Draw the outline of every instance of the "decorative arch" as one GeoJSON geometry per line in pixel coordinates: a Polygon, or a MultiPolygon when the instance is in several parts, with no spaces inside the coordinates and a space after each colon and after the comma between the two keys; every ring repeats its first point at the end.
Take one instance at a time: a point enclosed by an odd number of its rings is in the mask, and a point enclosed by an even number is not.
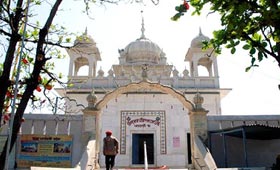
{"type": "Polygon", "coordinates": [[[76,74],[77,74],[81,67],[85,66],[89,66],[89,62],[88,58],[84,57],[77,57],[74,62],[75,64],[75,70],[76,74]]]}
{"type": "Polygon", "coordinates": [[[209,75],[210,77],[213,75],[212,71],[212,67],[213,63],[212,59],[206,56],[204,57],[203,57],[199,59],[197,64],[206,68],[208,73],[208,77],[209,75]]]}
{"type": "Polygon", "coordinates": [[[105,106],[110,100],[121,94],[128,92],[135,91],[143,89],[154,90],[160,91],[160,92],[169,94],[174,97],[178,99],[187,109],[192,110],[194,109],[194,105],[190,101],[186,99],[184,95],[178,91],[175,90],[169,86],[166,86],[158,83],[154,83],[147,81],[140,81],[142,82],[135,83],[131,83],[125,86],[120,87],[109,93],[104,96],[103,99],[96,103],[95,107],[98,111],[99,110],[105,106]]]}

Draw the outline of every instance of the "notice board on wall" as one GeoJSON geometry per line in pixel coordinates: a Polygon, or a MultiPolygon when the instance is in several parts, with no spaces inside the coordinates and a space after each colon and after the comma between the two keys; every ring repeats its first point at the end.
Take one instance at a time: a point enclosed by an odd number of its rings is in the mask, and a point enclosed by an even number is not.
{"type": "Polygon", "coordinates": [[[20,140],[19,152],[18,159],[18,167],[29,167],[33,166],[52,167],[71,167],[72,157],[71,158],[72,152],[72,147],[73,143],[71,135],[37,135],[31,134],[33,135],[21,135],[20,140]]]}

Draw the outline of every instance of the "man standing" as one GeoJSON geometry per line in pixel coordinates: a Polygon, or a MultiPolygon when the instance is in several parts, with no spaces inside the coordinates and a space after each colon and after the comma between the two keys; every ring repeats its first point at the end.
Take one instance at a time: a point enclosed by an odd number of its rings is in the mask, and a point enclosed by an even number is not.
{"type": "Polygon", "coordinates": [[[103,140],[103,153],[105,157],[106,170],[112,170],[114,166],[115,162],[115,156],[118,154],[119,150],[119,141],[115,138],[117,137],[112,136],[112,132],[110,131],[106,131],[106,136],[103,140]]]}

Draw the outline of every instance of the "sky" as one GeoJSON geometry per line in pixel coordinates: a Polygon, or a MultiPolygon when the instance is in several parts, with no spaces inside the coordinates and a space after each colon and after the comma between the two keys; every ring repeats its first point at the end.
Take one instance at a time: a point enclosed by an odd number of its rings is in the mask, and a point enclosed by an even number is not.
{"type": "MultiPolygon", "coordinates": [[[[148,0],[144,0],[144,4],[137,4],[128,2],[117,5],[113,5],[107,4],[103,6],[95,5],[91,6],[90,17],[81,12],[84,8],[82,1],[67,1],[62,2],[60,10],[54,22],[64,26],[70,31],[82,34],[87,28],[87,33],[94,39],[101,53],[102,61],[98,63],[98,69],[101,68],[106,74],[113,64],[118,64],[118,49],[123,49],[131,42],[141,37],[141,21],[143,16],[145,27],[145,36],[160,46],[166,54],[168,63],[173,65],[181,74],[185,68],[188,68],[188,63],[184,61],[185,55],[190,45],[192,39],[196,37],[199,33],[199,28],[201,28],[203,34],[211,38],[214,30],[221,28],[218,14],[207,14],[207,9],[199,16],[191,16],[191,12],[186,13],[179,21],[172,21],[170,18],[176,13],[175,6],[183,2],[180,0],[161,0],[158,5],[154,5],[148,0]]],[[[218,65],[221,88],[232,88],[232,90],[227,96],[222,99],[222,114],[227,115],[236,115],[273,114],[280,114],[280,90],[277,88],[280,83],[280,69],[272,58],[266,60],[261,63],[260,67],[253,69],[249,72],[245,72],[245,68],[250,65],[250,59],[247,53],[240,49],[233,55],[227,50],[223,50],[221,55],[218,56],[218,65]]],[[[63,67],[58,63],[60,69],[66,77],[68,73],[68,64],[63,67]]]]}

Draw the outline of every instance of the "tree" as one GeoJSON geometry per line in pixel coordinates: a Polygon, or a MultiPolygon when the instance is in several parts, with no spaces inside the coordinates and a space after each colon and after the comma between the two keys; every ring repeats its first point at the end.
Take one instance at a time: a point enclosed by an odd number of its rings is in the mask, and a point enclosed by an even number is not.
{"type": "MultiPolygon", "coordinates": [[[[34,92],[43,92],[45,93],[52,88],[54,82],[64,83],[59,80],[59,76],[53,73],[51,69],[53,66],[50,61],[54,57],[60,56],[59,50],[52,48],[55,47],[66,47],[70,40],[67,35],[70,35],[65,31],[65,28],[53,24],[53,21],[63,0],[43,1],[45,0],[27,0],[27,2],[20,0],[0,0],[0,44],[2,56],[4,58],[4,62],[0,64],[0,128],[5,123],[9,122],[9,118],[11,117],[12,128],[11,131],[11,143],[9,148],[8,141],[7,140],[0,156],[0,170],[3,170],[5,165],[7,147],[10,153],[16,140],[22,121],[24,112],[30,100],[33,102],[39,101],[34,92]],[[38,21],[31,20],[36,14],[29,14],[27,10],[34,12],[38,7],[43,6],[50,9],[50,12],[43,26],[42,27],[38,21]],[[20,63],[22,67],[15,67],[20,63]],[[20,45],[22,41],[25,45],[20,45]],[[14,109],[14,114],[12,114],[14,109]]],[[[86,12],[89,8],[89,3],[97,3],[92,0],[84,0],[86,12]]],[[[120,0],[100,0],[100,3],[116,3],[120,0]]]]}
{"type": "Polygon", "coordinates": [[[219,13],[221,22],[222,29],[213,32],[214,37],[208,42],[204,42],[204,48],[213,47],[216,53],[221,53],[221,48],[225,47],[230,49],[233,55],[236,51],[236,47],[242,44],[243,49],[248,51],[248,53],[251,58],[251,63],[246,69],[247,72],[253,67],[258,67],[260,62],[265,58],[271,57],[275,59],[280,67],[280,1],[278,0],[228,0],[184,0],[184,3],[174,8],[177,12],[172,18],[172,20],[177,20],[189,10],[189,3],[194,9],[193,15],[200,15],[204,6],[210,6],[210,11],[208,15],[215,13],[219,13]]]}
{"type": "MultiPolygon", "coordinates": [[[[2,126],[8,122],[12,124],[10,148],[7,140],[0,156],[0,170],[4,170],[7,149],[11,152],[17,138],[17,135],[22,123],[25,109],[30,101],[34,106],[37,101],[41,104],[46,100],[40,100],[35,93],[43,93],[49,102],[51,102],[47,92],[52,89],[55,82],[65,85],[68,85],[60,80],[61,75],[53,73],[53,64],[51,60],[55,57],[60,59],[61,55],[60,50],[56,48],[71,48],[71,38],[73,34],[67,32],[63,26],[55,25],[53,21],[63,1],[69,3],[69,0],[53,0],[49,1],[43,0],[0,0],[0,57],[4,58],[3,63],[0,63],[0,131],[2,126]],[[49,9],[49,14],[46,16],[40,10],[37,14],[35,11],[39,8],[49,9]],[[41,27],[39,20],[44,21],[43,17],[46,17],[45,23],[41,27]],[[36,20],[35,16],[39,16],[36,20]]],[[[89,17],[91,4],[97,4],[102,5],[108,3],[113,4],[117,4],[123,0],[83,0],[85,7],[85,12],[89,17]]],[[[143,0],[130,0],[125,2],[132,2],[143,3],[143,0]]],[[[158,4],[159,0],[150,0],[154,5],[158,4]]]]}

